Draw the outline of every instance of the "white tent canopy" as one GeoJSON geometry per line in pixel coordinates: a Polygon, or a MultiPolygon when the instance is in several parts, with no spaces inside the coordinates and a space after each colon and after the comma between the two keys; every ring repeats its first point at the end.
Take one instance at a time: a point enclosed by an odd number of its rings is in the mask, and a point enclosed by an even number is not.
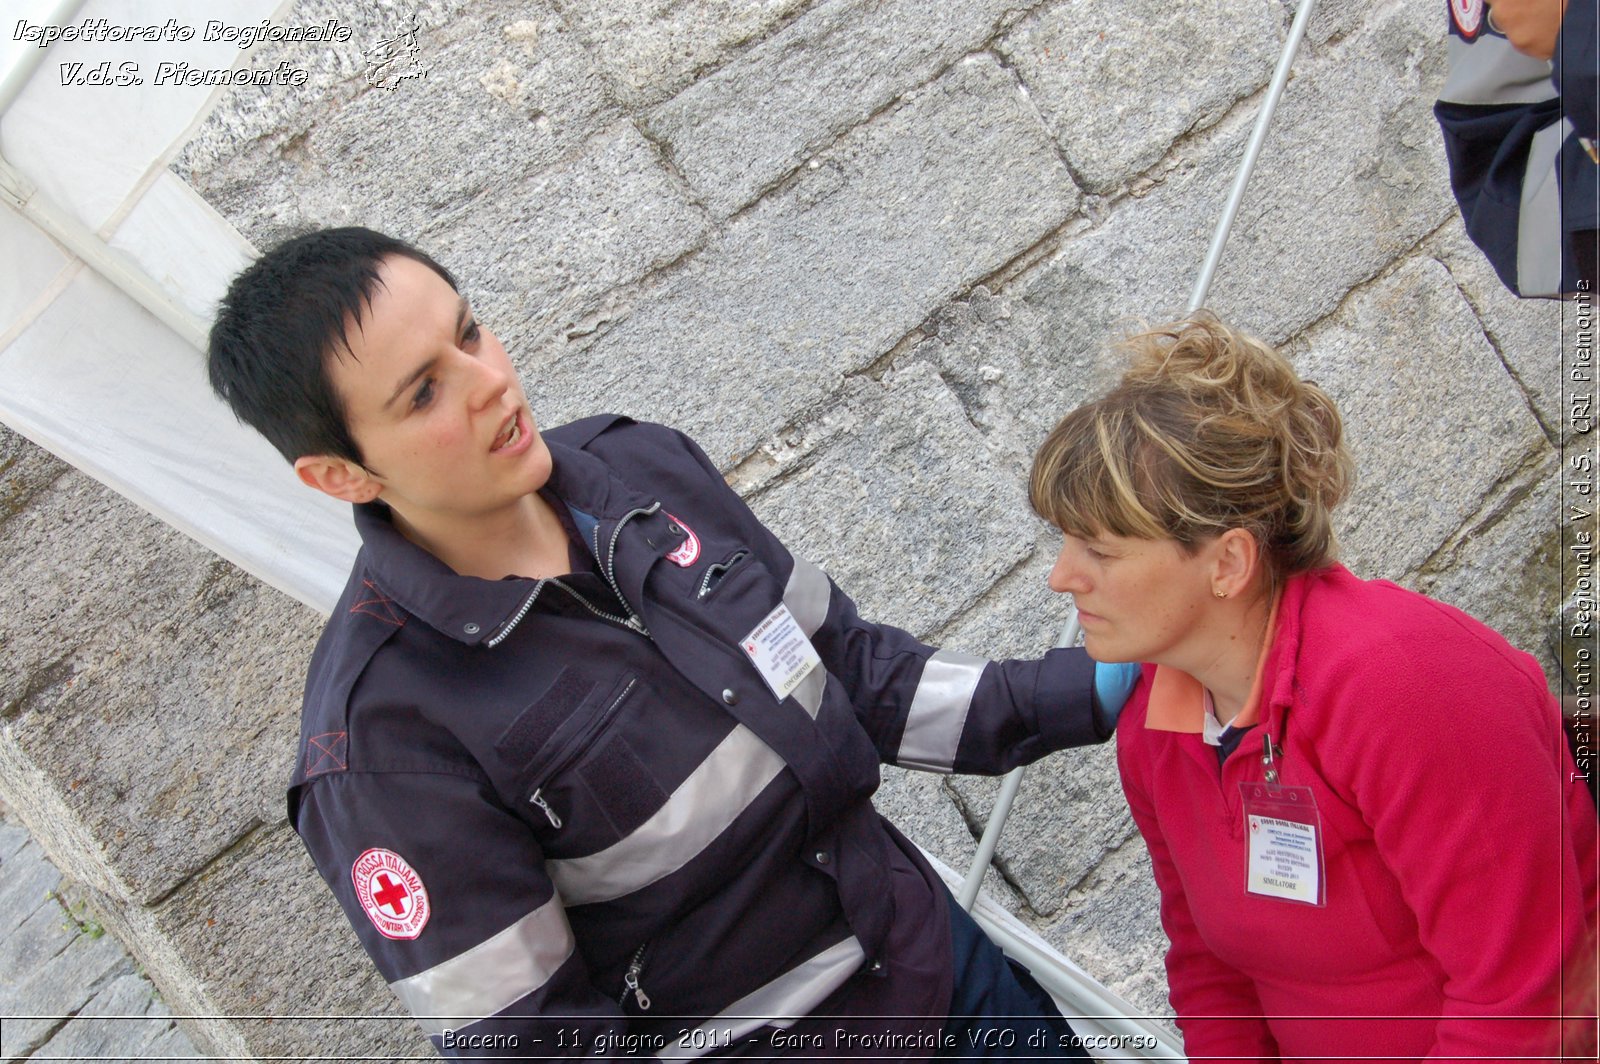
{"type": "Polygon", "coordinates": [[[9,87],[0,112],[0,241],[7,250],[0,272],[0,420],[262,580],[325,613],[337,598],[357,545],[346,507],[301,487],[282,458],[210,394],[199,349],[217,301],[252,252],[247,242],[167,167],[222,89],[154,83],[157,62],[187,62],[194,68],[228,68],[246,54],[230,42],[118,40],[15,40],[20,28],[151,22],[202,28],[209,19],[251,25],[280,13],[279,0],[166,0],[158,12],[95,0],[88,3],[13,3],[0,68],[0,81],[9,87]],[[137,63],[144,85],[62,84],[109,61],[113,75],[137,63]]]}

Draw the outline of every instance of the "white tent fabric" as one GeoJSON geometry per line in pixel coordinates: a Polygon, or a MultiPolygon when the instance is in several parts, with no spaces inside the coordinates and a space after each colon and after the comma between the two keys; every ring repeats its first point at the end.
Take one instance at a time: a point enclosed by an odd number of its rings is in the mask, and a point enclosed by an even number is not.
{"type": "MultiPolygon", "coordinates": [[[[229,41],[205,42],[198,32],[189,42],[55,41],[32,58],[39,66],[0,119],[0,155],[9,169],[0,237],[7,251],[0,269],[0,420],[276,588],[325,613],[336,599],[357,545],[346,508],[302,487],[282,459],[210,394],[196,343],[228,281],[252,255],[244,239],[166,167],[213,101],[214,88],[154,84],[157,62],[187,62],[196,68],[228,68],[245,54],[229,41]],[[107,61],[138,63],[145,84],[105,86],[62,83],[107,61]],[[164,323],[105,275],[139,278],[175,305],[164,323]]],[[[155,8],[111,3],[14,5],[9,38],[18,26],[82,25],[97,17],[117,26],[173,22],[201,28],[210,18],[248,25],[278,14],[278,0],[237,0],[229,4],[166,0],[155,8]]],[[[11,69],[31,57],[15,40],[3,59],[11,69]]]]}

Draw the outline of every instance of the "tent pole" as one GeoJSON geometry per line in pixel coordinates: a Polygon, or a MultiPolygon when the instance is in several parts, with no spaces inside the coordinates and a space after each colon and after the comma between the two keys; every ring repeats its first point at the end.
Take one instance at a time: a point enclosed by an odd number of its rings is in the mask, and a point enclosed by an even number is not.
{"type": "MultiPolygon", "coordinates": [[[[972,912],[985,874],[991,862],[1021,783],[1025,769],[1019,766],[1008,773],[1003,780],[984,832],[965,878],[957,895],[957,899],[964,911],[972,912]]],[[[1057,648],[1076,646],[1081,634],[1081,626],[1075,607],[1071,609],[1055,644],[1057,648]]]]}
{"type": "Polygon", "coordinates": [[[1216,270],[1219,264],[1235,218],[1241,204],[1277,105],[1287,82],[1295,55],[1304,36],[1316,4],[1315,0],[1301,0],[1245,150],[1243,158],[1184,313],[1190,315],[1204,306],[1216,270]]]}
{"type": "MultiPolygon", "coordinates": [[[[127,294],[199,351],[206,349],[207,325],[171,299],[164,289],[124,255],[116,251],[78,219],[39,193],[36,184],[0,154],[0,198],[127,294]]],[[[47,48],[33,48],[0,80],[0,118],[12,106],[46,57],[47,48]]],[[[45,19],[45,25],[67,25],[73,21],[87,0],[61,0],[45,19]]]]}
{"type": "MultiPolygon", "coordinates": [[[[1301,0],[1270,82],[1239,168],[1185,312],[1191,314],[1203,306],[1238,210],[1249,182],[1275,110],[1287,82],[1294,58],[1303,39],[1316,4],[1315,0],[1301,0]]],[[[1019,767],[1006,776],[971,865],[957,897],[963,908],[971,912],[986,871],[991,861],[1021,782],[1023,768],[1019,767]]],[[[1068,618],[1056,646],[1075,646],[1080,630],[1076,605],[1069,608],[1068,618]]]]}
{"type": "Polygon", "coordinates": [[[74,216],[43,196],[32,181],[0,155],[0,198],[149,311],[197,350],[206,350],[208,329],[204,322],[174,301],[146,272],[110,246],[74,216]]]}

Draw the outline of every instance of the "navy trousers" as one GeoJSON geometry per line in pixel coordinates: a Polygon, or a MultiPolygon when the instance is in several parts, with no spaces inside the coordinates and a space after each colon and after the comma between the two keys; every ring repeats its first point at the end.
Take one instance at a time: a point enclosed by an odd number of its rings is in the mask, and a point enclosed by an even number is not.
{"type": "Polygon", "coordinates": [[[952,930],[954,985],[946,1034],[955,1037],[954,1045],[937,1053],[938,1059],[1032,1059],[1089,1058],[1089,1054],[1077,1045],[1076,1037],[1048,994],[1023,967],[1013,964],[952,897],[949,908],[952,930]]]}

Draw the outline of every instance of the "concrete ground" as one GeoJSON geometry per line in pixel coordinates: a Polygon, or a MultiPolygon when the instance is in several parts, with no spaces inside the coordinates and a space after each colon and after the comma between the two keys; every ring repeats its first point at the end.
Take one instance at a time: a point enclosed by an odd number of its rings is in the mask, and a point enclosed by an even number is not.
{"type": "Polygon", "coordinates": [[[106,934],[71,883],[63,878],[25,829],[0,804],[0,1016],[0,1064],[18,1061],[115,1060],[123,1061],[193,1059],[198,1055],[147,977],[115,938],[106,934]]]}

